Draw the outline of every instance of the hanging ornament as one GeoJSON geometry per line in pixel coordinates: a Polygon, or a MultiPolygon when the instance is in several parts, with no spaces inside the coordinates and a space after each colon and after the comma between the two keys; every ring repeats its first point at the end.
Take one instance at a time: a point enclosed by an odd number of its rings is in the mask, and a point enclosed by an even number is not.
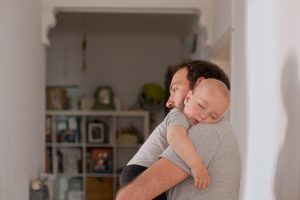
{"type": "Polygon", "coordinates": [[[82,71],[85,72],[87,68],[87,61],[86,52],[87,46],[88,42],[87,44],[86,23],[86,16],[84,13],[83,18],[83,31],[81,44],[82,58],[82,71]]]}

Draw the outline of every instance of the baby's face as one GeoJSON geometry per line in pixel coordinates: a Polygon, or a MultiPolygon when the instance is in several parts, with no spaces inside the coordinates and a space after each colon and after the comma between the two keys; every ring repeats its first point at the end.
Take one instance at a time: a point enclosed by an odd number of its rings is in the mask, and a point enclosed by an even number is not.
{"type": "Polygon", "coordinates": [[[204,88],[198,89],[196,88],[194,92],[190,91],[187,96],[185,100],[185,105],[183,111],[193,126],[194,125],[198,123],[214,123],[218,122],[222,115],[225,113],[229,106],[229,98],[225,97],[223,93],[219,90],[213,89],[206,87],[202,87],[204,88]]]}

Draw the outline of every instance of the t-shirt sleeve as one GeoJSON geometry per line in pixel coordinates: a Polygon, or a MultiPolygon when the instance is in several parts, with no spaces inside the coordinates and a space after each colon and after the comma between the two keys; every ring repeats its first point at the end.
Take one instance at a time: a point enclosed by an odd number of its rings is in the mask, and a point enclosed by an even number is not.
{"type": "MultiPolygon", "coordinates": [[[[220,141],[216,132],[212,124],[208,125],[209,124],[197,124],[199,125],[192,126],[188,131],[188,135],[191,139],[196,150],[201,157],[206,166],[209,167],[212,163],[214,159],[214,157],[219,150],[220,148],[220,141]]],[[[161,155],[160,157],[167,159],[172,162],[178,166],[190,175],[191,175],[191,173],[190,169],[185,163],[169,146],[161,155]]]]}
{"type": "Polygon", "coordinates": [[[189,129],[190,128],[190,124],[187,118],[184,113],[179,110],[180,109],[175,108],[173,109],[172,109],[166,117],[165,119],[167,127],[171,126],[172,125],[178,125],[184,127],[185,129],[189,129]]]}

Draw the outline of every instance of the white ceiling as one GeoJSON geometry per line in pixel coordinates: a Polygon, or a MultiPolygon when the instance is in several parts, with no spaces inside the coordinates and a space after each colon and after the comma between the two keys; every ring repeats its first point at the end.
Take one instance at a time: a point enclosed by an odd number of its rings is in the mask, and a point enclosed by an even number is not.
{"type": "Polygon", "coordinates": [[[82,33],[85,27],[87,34],[146,34],[173,35],[184,36],[191,32],[195,23],[198,23],[198,16],[194,14],[151,14],[147,13],[145,14],[137,13],[133,14],[129,13],[59,13],[57,16],[57,24],[55,28],[50,31],[55,32],[67,32],[74,33],[78,32],[82,33]]]}

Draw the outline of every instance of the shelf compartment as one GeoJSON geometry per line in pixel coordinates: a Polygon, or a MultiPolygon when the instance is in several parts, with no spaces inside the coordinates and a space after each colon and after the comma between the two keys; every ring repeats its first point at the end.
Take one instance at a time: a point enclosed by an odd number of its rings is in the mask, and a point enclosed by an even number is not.
{"type": "Polygon", "coordinates": [[[87,177],[86,180],[86,200],[112,200],[113,198],[113,178],[111,177],[87,177]]]}
{"type": "Polygon", "coordinates": [[[86,173],[101,174],[113,174],[113,148],[107,147],[100,148],[98,147],[94,147],[96,148],[90,147],[92,148],[87,148],[86,155],[86,173]]]}
{"type": "Polygon", "coordinates": [[[57,176],[55,187],[55,195],[54,199],[83,199],[84,194],[83,187],[83,178],[79,177],[57,176]]]}
{"type": "Polygon", "coordinates": [[[60,174],[75,175],[75,176],[82,173],[83,172],[82,155],[82,148],[59,147],[58,147],[57,147],[56,151],[56,155],[55,159],[56,163],[55,168],[56,173],[60,174]]]}
{"type": "Polygon", "coordinates": [[[120,173],[125,166],[126,166],[129,161],[135,154],[138,151],[139,147],[138,145],[136,148],[117,148],[116,151],[117,158],[116,159],[116,173],[120,173]]]}
{"type": "Polygon", "coordinates": [[[112,132],[113,134],[112,126],[113,128],[113,117],[105,116],[87,116],[86,119],[86,138],[87,144],[108,144],[113,143],[112,132]]]}
{"type": "Polygon", "coordinates": [[[57,143],[64,143],[72,144],[81,143],[81,117],[75,116],[56,116],[54,122],[56,127],[54,136],[56,144],[57,143]]]}

